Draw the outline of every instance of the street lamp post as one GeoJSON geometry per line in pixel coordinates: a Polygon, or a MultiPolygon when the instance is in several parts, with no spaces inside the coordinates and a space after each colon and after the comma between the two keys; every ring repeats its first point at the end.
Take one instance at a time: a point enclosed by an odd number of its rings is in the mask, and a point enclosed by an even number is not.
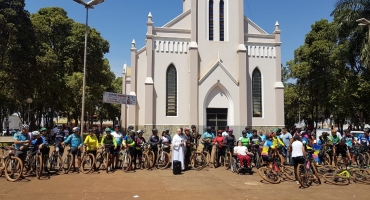
{"type": "Polygon", "coordinates": [[[27,98],[26,102],[27,102],[29,106],[28,107],[28,122],[30,125],[30,115],[29,117],[30,109],[30,105],[33,101],[33,99],[31,98],[27,98]]]}
{"type": "Polygon", "coordinates": [[[357,19],[356,22],[360,24],[357,25],[362,26],[367,26],[369,29],[368,33],[369,35],[369,41],[370,39],[370,21],[364,18],[360,18],[362,19],[357,19]]]}
{"type": "MultiPolygon", "coordinates": [[[[83,79],[82,96],[82,100],[81,119],[81,133],[83,133],[84,129],[84,120],[85,102],[85,96],[86,78],[86,65],[87,49],[87,45],[88,27],[88,10],[94,8],[94,6],[104,2],[104,0],[91,0],[88,2],[86,2],[82,0],[73,0],[76,2],[86,7],[86,25],[85,36],[84,55],[84,60],[83,79]]],[[[81,138],[83,138],[83,134],[81,134],[81,138]]]]}

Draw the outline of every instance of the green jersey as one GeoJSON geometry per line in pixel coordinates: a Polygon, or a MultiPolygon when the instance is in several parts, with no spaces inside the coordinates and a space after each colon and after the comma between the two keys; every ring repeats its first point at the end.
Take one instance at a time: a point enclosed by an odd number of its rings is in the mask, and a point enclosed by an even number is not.
{"type": "Polygon", "coordinates": [[[247,138],[242,137],[238,140],[242,143],[242,146],[248,146],[250,142],[249,138],[245,137],[247,138]]]}
{"type": "Polygon", "coordinates": [[[339,143],[340,141],[340,137],[336,135],[336,137],[335,137],[332,135],[330,135],[331,140],[333,144],[339,143]]]}

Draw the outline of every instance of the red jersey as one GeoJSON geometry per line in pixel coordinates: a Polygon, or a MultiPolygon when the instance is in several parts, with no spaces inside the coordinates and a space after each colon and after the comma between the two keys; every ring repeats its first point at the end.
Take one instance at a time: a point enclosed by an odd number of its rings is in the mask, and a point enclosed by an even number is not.
{"type": "Polygon", "coordinates": [[[224,137],[222,136],[218,136],[214,139],[213,143],[217,143],[216,142],[219,144],[218,147],[221,148],[224,146],[220,145],[224,143],[224,137]]]}

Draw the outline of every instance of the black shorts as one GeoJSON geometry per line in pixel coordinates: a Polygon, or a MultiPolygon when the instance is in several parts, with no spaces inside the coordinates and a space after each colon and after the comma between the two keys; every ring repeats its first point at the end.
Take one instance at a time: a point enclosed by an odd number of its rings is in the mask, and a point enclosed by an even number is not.
{"type": "Polygon", "coordinates": [[[263,161],[268,162],[273,162],[272,156],[270,155],[267,156],[263,155],[262,157],[263,161]]]}
{"type": "Polygon", "coordinates": [[[336,156],[342,155],[342,157],[346,157],[347,155],[347,151],[336,151],[336,156]]]}
{"type": "Polygon", "coordinates": [[[114,154],[115,150],[114,151],[114,146],[109,147],[109,151],[108,149],[109,153],[110,154],[114,154]]]}
{"type": "Polygon", "coordinates": [[[81,151],[77,148],[71,148],[71,151],[72,155],[79,157],[81,157],[81,151]]]}

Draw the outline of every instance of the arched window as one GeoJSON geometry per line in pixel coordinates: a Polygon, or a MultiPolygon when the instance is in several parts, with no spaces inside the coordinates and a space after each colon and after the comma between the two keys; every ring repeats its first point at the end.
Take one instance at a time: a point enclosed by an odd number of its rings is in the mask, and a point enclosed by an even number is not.
{"type": "Polygon", "coordinates": [[[253,113],[253,117],[262,117],[262,89],[261,74],[260,70],[256,68],[253,72],[252,77],[252,91],[253,113]]]}
{"type": "Polygon", "coordinates": [[[177,116],[177,72],[175,67],[172,63],[168,68],[167,70],[166,77],[166,116],[177,116]]]}
{"type": "Polygon", "coordinates": [[[220,41],[224,41],[224,0],[220,0],[220,5],[218,6],[220,6],[219,10],[220,14],[219,13],[220,27],[220,41]]]}
{"type": "Polygon", "coordinates": [[[214,6],[213,0],[209,0],[209,40],[213,40],[214,32],[212,31],[214,31],[213,10],[213,4],[214,6]]]}

